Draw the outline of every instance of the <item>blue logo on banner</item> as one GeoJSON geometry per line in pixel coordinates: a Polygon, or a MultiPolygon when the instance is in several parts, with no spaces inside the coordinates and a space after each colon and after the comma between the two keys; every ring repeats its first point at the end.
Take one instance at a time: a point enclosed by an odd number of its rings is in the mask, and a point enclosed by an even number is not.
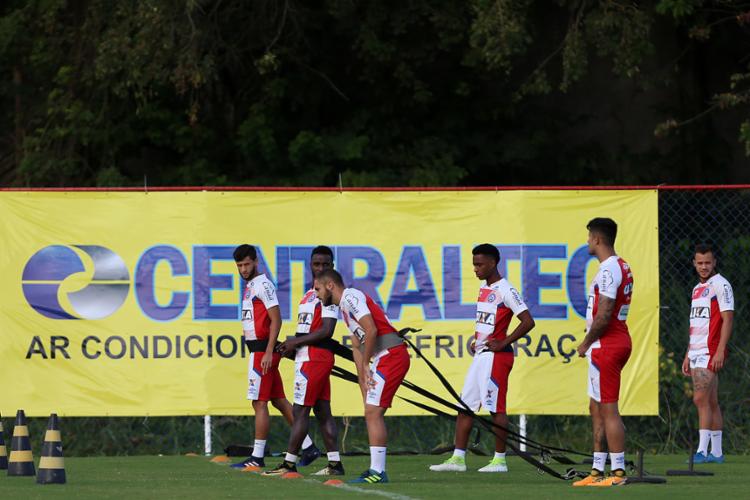
{"type": "Polygon", "coordinates": [[[30,258],[24,269],[22,277],[23,282],[22,286],[25,297],[30,306],[44,316],[54,319],[101,319],[111,315],[121,307],[129,293],[130,281],[128,269],[121,257],[105,247],[94,245],[77,245],[71,246],[53,245],[41,249],[30,258]],[[74,248],[86,254],[93,262],[93,275],[89,284],[80,290],[68,293],[67,297],[72,310],[66,311],[60,303],[58,295],[59,288],[66,279],[75,274],[87,272],[87,267],[79,254],[74,248]]]}

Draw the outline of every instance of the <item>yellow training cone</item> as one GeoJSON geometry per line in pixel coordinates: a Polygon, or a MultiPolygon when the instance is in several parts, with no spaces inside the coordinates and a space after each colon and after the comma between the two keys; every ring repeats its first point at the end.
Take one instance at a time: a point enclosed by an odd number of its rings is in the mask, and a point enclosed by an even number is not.
{"type": "Polygon", "coordinates": [[[6,446],[4,440],[3,426],[0,414],[0,470],[4,470],[8,468],[8,463],[6,446]]]}
{"type": "Polygon", "coordinates": [[[37,484],[62,484],[66,483],[66,476],[64,466],[63,451],[57,414],[50,415],[43,445],[37,478],[37,484]]]}
{"type": "Polygon", "coordinates": [[[31,476],[35,475],[35,471],[27,424],[25,414],[23,410],[18,410],[14,427],[11,445],[11,452],[9,457],[8,472],[8,476],[31,476]]]}

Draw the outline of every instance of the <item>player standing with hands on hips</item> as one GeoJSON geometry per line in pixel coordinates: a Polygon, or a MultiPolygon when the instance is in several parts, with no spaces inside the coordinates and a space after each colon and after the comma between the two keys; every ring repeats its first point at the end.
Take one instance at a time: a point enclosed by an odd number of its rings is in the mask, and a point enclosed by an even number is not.
{"type": "Polygon", "coordinates": [[[594,218],[588,224],[588,252],[600,261],[599,269],[589,291],[586,317],[587,335],[577,349],[579,356],[588,358],[588,394],[590,398],[590,412],[592,419],[594,448],[592,472],[589,476],[573,483],[573,486],[592,486],[609,487],[626,483],[624,450],[625,444],[625,429],[618,408],[621,373],[631,354],[632,345],[626,321],[632,297],[633,287],[633,276],[629,265],[616,254],[614,247],[618,225],[610,218],[594,218]],[[609,450],[611,465],[611,474],[608,478],[604,474],[607,455],[605,449],[609,450]]]}
{"type": "MultiPolygon", "coordinates": [[[[493,422],[505,429],[509,428],[506,410],[506,400],[509,376],[514,363],[513,342],[526,335],[536,324],[518,292],[496,269],[500,261],[500,255],[496,246],[486,243],[477,246],[472,250],[474,271],[477,278],[484,282],[479,291],[474,339],[472,343],[474,354],[461,394],[462,401],[475,413],[482,406],[491,413],[493,422]],[[511,334],[506,333],[514,314],[520,321],[511,334]]],[[[430,466],[430,470],[437,472],[466,472],[465,454],[473,421],[471,416],[459,413],[456,423],[454,454],[444,463],[430,466]]],[[[496,428],[495,455],[489,464],[479,469],[478,472],[507,472],[506,449],[507,432],[496,428]]]]}

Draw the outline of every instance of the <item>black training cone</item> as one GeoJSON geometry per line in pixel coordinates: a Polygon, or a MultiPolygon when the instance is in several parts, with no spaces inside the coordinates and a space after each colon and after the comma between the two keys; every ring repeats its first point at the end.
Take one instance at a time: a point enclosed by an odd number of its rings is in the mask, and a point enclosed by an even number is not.
{"type": "Polygon", "coordinates": [[[61,437],[57,415],[53,413],[49,416],[48,427],[45,436],[37,476],[37,484],[62,484],[66,483],[66,476],[64,467],[63,452],[61,437]]]}
{"type": "Polygon", "coordinates": [[[23,410],[18,410],[11,442],[11,452],[9,457],[8,472],[8,476],[31,476],[35,475],[35,471],[27,424],[25,414],[23,410]]]}
{"type": "Polygon", "coordinates": [[[6,447],[4,439],[3,426],[1,416],[0,417],[0,470],[4,470],[8,468],[8,464],[7,453],[6,447]]]}

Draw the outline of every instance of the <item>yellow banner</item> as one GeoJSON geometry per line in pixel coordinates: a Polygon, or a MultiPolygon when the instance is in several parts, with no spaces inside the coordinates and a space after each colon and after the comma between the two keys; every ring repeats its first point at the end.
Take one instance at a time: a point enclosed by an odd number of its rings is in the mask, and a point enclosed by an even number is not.
{"type": "MultiPolygon", "coordinates": [[[[516,345],[516,362],[509,381],[509,413],[546,414],[587,414],[587,362],[574,353],[584,334],[587,288],[599,264],[586,253],[587,221],[596,216],[611,217],[620,225],[616,248],[633,269],[635,286],[628,322],[634,348],[622,380],[621,411],[625,414],[654,415],[658,413],[658,255],[657,192],[641,191],[233,192],[0,192],[0,302],[0,350],[1,412],[8,416],[23,407],[28,415],[89,416],[247,414],[247,355],[242,347],[239,317],[240,282],[231,254],[239,243],[257,245],[262,266],[277,285],[283,321],[281,338],[295,334],[296,306],[310,280],[308,264],[311,249],[320,243],[335,248],[335,265],[349,284],[366,292],[382,305],[395,325],[424,329],[411,338],[460,391],[471,358],[465,349],[473,332],[478,281],[472,272],[471,248],[484,241],[498,245],[502,255],[501,272],[521,291],[536,321],[536,328],[516,345]]],[[[332,405],[336,415],[362,415],[360,389],[333,378],[332,405]]],[[[447,395],[423,361],[414,358],[407,379],[440,395],[447,395]]],[[[281,370],[288,397],[292,396],[293,362],[284,359],[281,370]]],[[[390,415],[414,415],[422,412],[396,398],[390,415]]],[[[334,336],[343,341],[348,331],[340,321],[334,336]]],[[[354,371],[352,363],[337,359],[339,365],[354,371]]],[[[400,394],[421,399],[402,387],[400,394]]]]}

